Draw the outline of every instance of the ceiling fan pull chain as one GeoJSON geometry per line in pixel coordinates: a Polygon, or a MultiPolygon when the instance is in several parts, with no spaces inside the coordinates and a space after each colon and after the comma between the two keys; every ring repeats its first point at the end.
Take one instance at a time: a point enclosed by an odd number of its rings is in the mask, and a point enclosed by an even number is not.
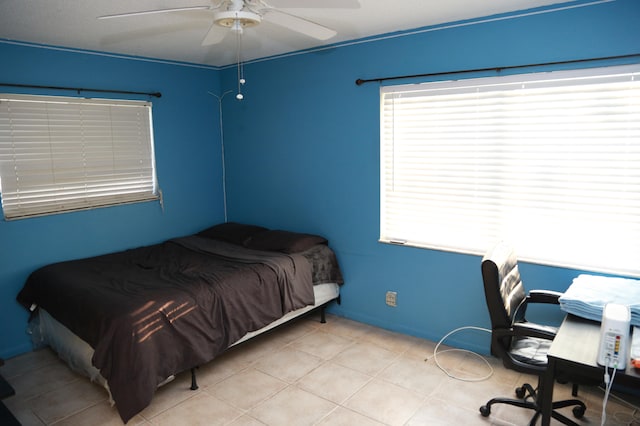
{"type": "MultiPolygon", "coordinates": [[[[244,80],[242,76],[242,67],[240,54],[241,46],[241,38],[242,32],[241,27],[239,28],[241,29],[236,31],[236,54],[237,68],[238,88],[238,92],[235,99],[242,100],[244,97],[241,90],[241,85],[244,84],[244,80]]],[[[236,19],[235,25],[241,26],[240,25],[240,21],[236,19]]]]}

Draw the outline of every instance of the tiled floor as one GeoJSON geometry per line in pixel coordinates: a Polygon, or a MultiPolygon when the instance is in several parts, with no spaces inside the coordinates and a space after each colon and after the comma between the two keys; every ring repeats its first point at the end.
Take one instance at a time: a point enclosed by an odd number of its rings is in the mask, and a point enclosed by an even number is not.
{"type": "MultiPolygon", "coordinates": [[[[495,371],[489,379],[477,382],[463,381],[449,377],[437,367],[431,358],[435,344],[429,341],[394,333],[335,316],[329,316],[327,324],[319,324],[317,317],[311,316],[293,322],[231,350],[198,370],[199,390],[189,391],[190,374],[183,374],[158,390],[151,404],[127,424],[136,425],[466,425],[527,425],[532,414],[525,409],[495,405],[489,418],[483,418],[477,409],[492,396],[512,396],[516,386],[532,378],[504,369],[496,359],[488,358],[495,371]]],[[[3,401],[24,425],[118,425],[122,423],[115,409],[109,405],[106,391],[71,371],[47,348],[8,360],[0,372],[15,387],[16,395],[3,401]]],[[[467,378],[478,378],[488,373],[487,365],[471,355],[458,352],[445,352],[438,356],[439,362],[453,374],[467,378]]],[[[640,413],[613,398],[607,405],[607,425],[640,425],[640,413]]],[[[588,405],[587,415],[579,422],[585,425],[599,425],[603,392],[596,388],[580,388],[581,397],[588,405]]],[[[569,387],[557,385],[556,397],[568,397],[569,387]]]]}

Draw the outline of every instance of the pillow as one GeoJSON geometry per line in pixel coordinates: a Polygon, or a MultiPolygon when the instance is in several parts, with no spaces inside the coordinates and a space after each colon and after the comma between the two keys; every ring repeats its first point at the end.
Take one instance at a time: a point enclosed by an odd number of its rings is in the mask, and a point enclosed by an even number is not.
{"type": "Polygon", "coordinates": [[[200,236],[223,241],[239,245],[244,245],[253,235],[267,230],[267,228],[255,225],[249,225],[232,222],[228,222],[213,226],[202,231],[196,234],[200,236]]]}
{"type": "Polygon", "coordinates": [[[290,254],[304,251],[318,244],[326,244],[329,242],[324,238],[316,235],[299,233],[279,230],[267,230],[254,235],[244,244],[247,248],[266,251],[278,251],[290,254]]]}

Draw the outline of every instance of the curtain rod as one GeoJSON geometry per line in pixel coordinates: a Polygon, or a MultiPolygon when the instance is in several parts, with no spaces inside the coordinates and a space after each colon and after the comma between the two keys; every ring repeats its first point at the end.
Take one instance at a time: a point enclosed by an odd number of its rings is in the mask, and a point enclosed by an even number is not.
{"type": "Polygon", "coordinates": [[[78,88],[55,86],[33,85],[20,84],[6,83],[0,83],[0,86],[16,87],[25,88],[48,89],[62,90],[75,91],[79,94],[82,92],[114,93],[122,94],[139,95],[146,95],[155,97],[159,98],[163,95],[159,92],[146,92],[126,91],[118,90],[96,89],[78,88]]]}
{"type": "Polygon", "coordinates": [[[624,55],[585,59],[581,59],[561,61],[542,63],[523,65],[517,65],[498,67],[484,68],[465,70],[450,71],[410,75],[386,77],[370,79],[358,79],[354,82],[359,86],[365,83],[376,82],[381,82],[391,80],[439,76],[459,74],[474,73],[492,71],[500,72],[504,70],[514,69],[518,69],[534,67],[581,63],[610,60],[636,58],[640,57],[640,54],[631,54],[627,55],[624,55]]]}

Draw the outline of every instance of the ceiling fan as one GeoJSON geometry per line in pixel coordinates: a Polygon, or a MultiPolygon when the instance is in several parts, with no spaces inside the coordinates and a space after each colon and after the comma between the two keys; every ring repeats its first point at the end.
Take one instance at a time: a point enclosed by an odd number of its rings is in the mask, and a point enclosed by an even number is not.
{"type": "MultiPolygon", "coordinates": [[[[208,10],[213,12],[213,23],[201,43],[204,46],[220,43],[228,35],[229,30],[238,34],[242,34],[244,28],[256,26],[264,20],[319,40],[326,40],[336,35],[335,31],[327,27],[279,9],[262,0],[221,0],[212,5],[193,6],[140,11],[100,16],[98,19],[122,18],[152,14],[199,10],[208,10]]],[[[360,8],[359,0],[315,0],[311,1],[293,0],[269,0],[283,8],[360,8]]]]}

